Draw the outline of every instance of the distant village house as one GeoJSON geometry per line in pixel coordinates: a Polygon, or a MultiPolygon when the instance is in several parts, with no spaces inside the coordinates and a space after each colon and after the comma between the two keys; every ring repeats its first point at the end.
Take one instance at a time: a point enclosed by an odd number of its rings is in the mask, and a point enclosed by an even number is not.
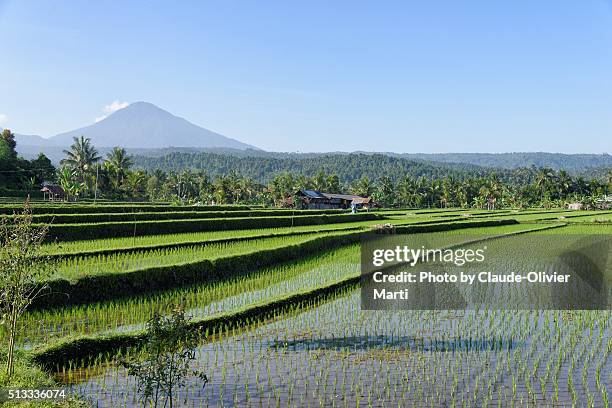
{"type": "Polygon", "coordinates": [[[43,188],[39,191],[43,192],[43,199],[51,201],[64,201],[66,198],[66,194],[64,190],[61,186],[48,183],[43,183],[43,188]]]}
{"type": "Polygon", "coordinates": [[[289,197],[286,201],[289,200],[296,208],[303,209],[347,209],[352,207],[370,209],[373,203],[370,197],[363,197],[355,195],[345,194],[326,193],[315,190],[308,190],[304,189],[296,192],[293,197],[289,197]]]}
{"type": "Polygon", "coordinates": [[[576,203],[571,203],[567,204],[568,211],[569,210],[581,210],[583,206],[583,204],[578,202],[574,202],[576,203]]]}

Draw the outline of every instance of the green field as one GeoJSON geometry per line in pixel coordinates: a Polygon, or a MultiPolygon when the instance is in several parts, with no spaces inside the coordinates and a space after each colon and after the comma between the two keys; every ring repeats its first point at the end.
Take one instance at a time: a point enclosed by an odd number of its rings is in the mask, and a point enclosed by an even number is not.
{"type": "MultiPolygon", "coordinates": [[[[136,406],[135,380],[115,364],[119,356],[137,355],[145,324],[154,310],[168,314],[178,303],[184,307],[194,329],[203,335],[193,367],[206,372],[211,382],[203,389],[196,376],[188,377],[183,394],[193,406],[387,406],[390,400],[401,406],[608,406],[612,384],[612,314],[608,311],[506,310],[494,309],[464,310],[364,311],[360,303],[360,242],[383,224],[391,224],[397,235],[435,247],[449,247],[484,241],[491,249],[515,247],[516,263],[539,255],[540,247],[520,248],[534,236],[588,237],[612,234],[612,212],[551,210],[397,210],[349,215],[331,211],[293,212],[242,207],[174,207],[167,205],[90,204],[62,206],[34,203],[35,222],[52,222],[58,237],[42,245],[52,276],[48,282],[53,293],[36,301],[24,316],[18,338],[20,355],[36,376],[66,387],[100,406],[136,406]],[[107,231],[97,239],[90,239],[100,231],[107,231]]],[[[10,202],[0,205],[0,213],[9,214],[18,206],[10,202]]]]}

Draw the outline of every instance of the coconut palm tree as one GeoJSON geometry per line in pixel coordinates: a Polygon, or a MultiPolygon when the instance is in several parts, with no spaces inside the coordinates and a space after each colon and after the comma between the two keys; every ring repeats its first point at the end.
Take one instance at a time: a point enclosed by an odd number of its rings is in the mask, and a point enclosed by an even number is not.
{"type": "Polygon", "coordinates": [[[374,185],[371,181],[368,176],[363,176],[355,182],[352,190],[354,194],[365,197],[371,196],[374,190],[374,185]]]}
{"type": "Polygon", "coordinates": [[[558,174],[558,179],[557,183],[559,198],[564,198],[572,187],[573,181],[570,175],[564,170],[560,170],[558,174]]]}
{"type": "Polygon", "coordinates": [[[232,169],[227,177],[227,184],[229,191],[231,195],[231,203],[239,203],[242,192],[240,181],[240,177],[236,171],[232,169]]]}
{"type": "Polygon", "coordinates": [[[76,176],[79,182],[87,184],[89,174],[94,168],[94,164],[101,159],[96,149],[91,143],[91,140],[81,135],[79,138],[75,137],[73,138],[74,142],[70,148],[70,150],[63,150],[67,157],[61,160],[60,164],[71,169],[76,176]]]}
{"type": "Polygon", "coordinates": [[[113,170],[113,172],[116,176],[115,181],[115,187],[119,187],[123,182],[126,172],[133,164],[131,156],[129,156],[124,148],[114,147],[113,150],[108,153],[106,158],[105,165],[108,163],[107,167],[113,170]]]}
{"type": "Polygon", "coordinates": [[[555,175],[553,170],[548,168],[543,168],[537,171],[536,178],[536,186],[540,188],[541,194],[541,201],[544,201],[544,197],[547,190],[549,186],[550,186],[555,175]]]}
{"type": "Polygon", "coordinates": [[[245,200],[250,201],[255,196],[256,192],[256,187],[254,181],[249,177],[245,177],[240,179],[240,185],[241,193],[245,200]]]}
{"type": "Polygon", "coordinates": [[[141,197],[144,192],[145,188],[146,175],[142,170],[136,171],[128,172],[125,179],[125,185],[126,189],[132,198],[137,198],[141,197]]]}
{"type": "Polygon", "coordinates": [[[409,176],[405,176],[403,179],[398,182],[397,189],[397,196],[400,206],[412,206],[414,199],[414,190],[412,180],[409,176]]]}

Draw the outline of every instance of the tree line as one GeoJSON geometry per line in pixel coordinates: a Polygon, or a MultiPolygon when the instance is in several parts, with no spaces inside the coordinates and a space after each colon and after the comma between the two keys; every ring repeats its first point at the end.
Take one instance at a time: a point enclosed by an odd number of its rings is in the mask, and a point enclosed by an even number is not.
{"type": "Polygon", "coordinates": [[[56,170],[50,159],[41,153],[36,159],[28,160],[19,157],[16,151],[16,143],[14,134],[9,129],[4,129],[0,134],[0,189],[7,190],[33,190],[39,186],[44,180],[52,180],[55,176],[56,170]]]}
{"type": "MultiPolygon", "coordinates": [[[[468,165],[440,167],[418,162],[401,173],[405,162],[400,165],[390,157],[381,155],[343,155],[347,159],[338,166],[346,167],[357,160],[366,161],[369,171],[357,166],[337,172],[329,171],[324,163],[315,168],[320,157],[309,161],[315,167],[276,172],[271,168],[272,175],[267,182],[223,165],[206,169],[178,171],[157,169],[147,170],[135,168],[134,158],[122,148],[116,147],[103,158],[87,137],[76,137],[57,170],[43,156],[30,162],[18,158],[14,150],[15,144],[4,148],[15,161],[14,165],[42,172],[34,175],[27,172],[3,173],[7,177],[13,177],[14,188],[24,188],[35,182],[56,181],[72,199],[87,197],[160,201],[174,201],[178,203],[286,205],[286,199],[300,189],[310,189],[333,193],[347,193],[373,197],[376,202],[385,207],[449,207],[484,208],[493,203],[497,208],[510,207],[561,207],[570,202],[581,202],[588,207],[595,207],[598,201],[612,190],[612,171],[608,170],[602,177],[589,179],[570,175],[567,171],[535,167],[498,171],[468,165]],[[40,162],[45,162],[44,166],[36,167],[40,162]],[[24,181],[29,176],[35,179],[24,181]]],[[[0,141],[0,153],[3,152],[1,143],[11,139],[10,132],[5,130],[0,141]]],[[[223,155],[212,155],[215,161],[223,155]]],[[[225,160],[237,159],[226,156],[225,160]]]]}

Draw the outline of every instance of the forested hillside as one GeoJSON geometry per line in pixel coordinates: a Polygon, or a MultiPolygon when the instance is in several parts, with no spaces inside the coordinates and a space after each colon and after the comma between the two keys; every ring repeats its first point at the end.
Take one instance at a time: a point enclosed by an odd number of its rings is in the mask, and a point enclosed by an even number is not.
{"type": "Polygon", "coordinates": [[[608,154],[569,154],[538,152],[516,152],[514,153],[447,153],[441,154],[405,153],[398,156],[410,159],[415,159],[438,162],[453,163],[467,163],[480,166],[504,168],[511,169],[523,167],[547,167],[556,170],[564,170],[573,173],[579,173],[590,168],[612,167],[612,156],[608,154]]]}
{"type": "Polygon", "coordinates": [[[261,182],[267,182],[279,174],[287,171],[311,177],[321,171],[331,174],[337,174],[343,182],[351,182],[363,176],[375,179],[383,175],[395,180],[405,176],[435,178],[450,176],[461,179],[466,177],[483,176],[494,173],[503,179],[509,177],[514,178],[520,169],[545,167],[557,170],[564,170],[571,174],[588,178],[595,177],[605,177],[612,166],[612,155],[568,155],[548,153],[462,154],[406,154],[400,155],[389,153],[298,153],[256,152],[247,150],[239,153],[230,151],[216,152],[184,152],[176,151],[154,157],[137,154],[134,158],[136,167],[148,170],[160,169],[165,171],[204,170],[212,175],[225,174],[232,170],[261,182]]]}
{"type": "Polygon", "coordinates": [[[147,170],[180,171],[186,169],[206,171],[210,175],[228,174],[231,170],[260,182],[268,182],[280,173],[289,172],[311,177],[321,172],[338,175],[342,182],[349,183],[364,176],[374,179],[386,176],[396,181],[405,176],[431,178],[441,178],[451,176],[459,179],[490,174],[493,170],[467,164],[453,164],[429,163],[379,154],[332,154],[304,157],[300,155],[293,155],[285,157],[239,157],[232,155],[223,155],[211,153],[182,153],[177,152],[156,158],[140,156],[133,157],[135,166],[147,170]]]}

